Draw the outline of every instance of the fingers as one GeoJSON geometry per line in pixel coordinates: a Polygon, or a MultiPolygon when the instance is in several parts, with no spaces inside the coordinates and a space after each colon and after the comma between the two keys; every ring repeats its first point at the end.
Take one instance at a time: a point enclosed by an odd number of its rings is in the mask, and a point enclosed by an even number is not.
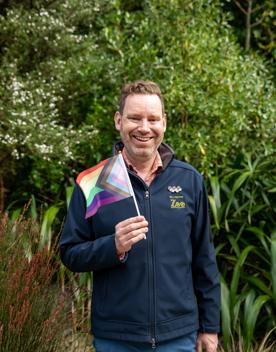
{"type": "Polygon", "coordinates": [[[196,352],[202,352],[202,344],[200,340],[197,340],[196,347],[196,352]]]}
{"type": "Polygon", "coordinates": [[[148,223],[143,216],[138,216],[136,217],[130,218],[119,223],[115,227],[115,242],[118,253],[121,254],[126,252],[130,250],[134,244],[145,238],[145,234],[148,230],[148,223]]]}
{"type": "Polygon", "coordinates": [[[196,348],[196,352],[204,352],[202,351],[209,352],[216,352],[217,350],[218,342],[218,338],[217,334],[213,333],[199,333],[197,340],[196,348]]]}
{"type": "Polygon", "coordinates": [[[144,217],[140,216],[136,216],[138,217],[130,218],[119,223],[118,223],[115,228],[117,230],[115,231],[120,233],[120,235],[126,234],[130,234],[130,233],[140,229],[144,228],[148,226],[148,222],[146,221],[144,217]]]}

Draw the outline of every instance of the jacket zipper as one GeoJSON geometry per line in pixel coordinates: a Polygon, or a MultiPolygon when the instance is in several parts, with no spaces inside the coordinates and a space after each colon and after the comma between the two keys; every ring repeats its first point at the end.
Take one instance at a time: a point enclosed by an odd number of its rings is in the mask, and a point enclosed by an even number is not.
{"type": "MultiPolygon", "coordinates": [[[[151,260],[152,278],[152,304],[153,302],[152,307],[153,311],[151,317],[151,322],[152,326],[151,331],[151,341],[152,349],[156,349],[155,326],[156,322],[155,319],[156,311],[155,292],[155,278],[154,271],[155,273],[154,254],[153,237],[153,233],[151,230],[151,237],[152,235],[151,242],[151,251],[152,257],[151,255],[152,261],[151,260]]],[[[147,191],[146,189],[145,194],[146,201],[148,201],[148,205],[149,215],[151,215],[150,202],[150,194],[148,190],[147,191]]]]}
{"type": "MultiPolygon", "coordinates": [[[[152,325],[151,332],[151,338],[150,342],[151,342],[152,349],[156,349],[156,336],[155,338],[156,332],[156,327],[155,329],[156,322],[155,315],[156,317],[156,312],[155,291],[155,277],[154,273],[155,269],[154,260],[154,249],[153,242],[151,242],[152,261],[151,265],[152,269],[152,276],[153,288],[152,293],[153,291],[152,298],[153,313],[151,316],[151,321],[152,325]]],[[[148,211],[150,220],[151,220],[150,193],[148,189],[146,189],[147,186],[143,180],[135,173],[130,170],[128,170],[129,174],[130,174],[141,181],[144,186],[145,190],[145,198],[148,203],[148,211]]],[[[153,241],[153,239],[150,240],[153,241]]],[[[152,230],[151,233],[152,235],[152,230]]]]}

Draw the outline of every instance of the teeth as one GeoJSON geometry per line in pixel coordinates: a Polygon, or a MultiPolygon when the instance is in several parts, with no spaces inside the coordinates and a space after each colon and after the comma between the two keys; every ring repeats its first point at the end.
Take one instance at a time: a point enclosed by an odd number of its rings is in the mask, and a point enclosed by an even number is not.
{"type": "Polygon", "coordinates": [[[150,137],[144,138],[146,137],[142,137],[136,136],[134,137],[140,141],[146,141],[150,140],[150,137]]]}

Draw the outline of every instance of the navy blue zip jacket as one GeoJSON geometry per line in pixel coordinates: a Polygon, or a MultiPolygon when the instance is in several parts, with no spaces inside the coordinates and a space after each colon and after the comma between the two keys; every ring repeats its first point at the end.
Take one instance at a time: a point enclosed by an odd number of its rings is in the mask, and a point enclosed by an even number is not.
{"type": "Polygon", "coordinates": [[[162,143],[159,149],[164,168],[159,172],[149,187],[133,171],[129,173],[140,211],[149,223],[147,238],[134,245],[123,262],[119,260],[115,245],[115,225],[123,220],[137,215],[132,197],[102,206],[94,216],[85,220],[86,203],[81,188],[76,184],[72,197],[60,244],[61,260],[71,271],[78,272],[93,271],[92,320],[92,333],[98,337],[139,342],[159,342],[182,336],[195,331],[215,333],[219,331],[220,286],[219,277],[209,225],[208,210],[208,201],[202,177],[197,171],[188,164],[175,160],[171,149],[162,143]],[[178,192],[174,192],[173,186],[178,187],[178,192]]]}

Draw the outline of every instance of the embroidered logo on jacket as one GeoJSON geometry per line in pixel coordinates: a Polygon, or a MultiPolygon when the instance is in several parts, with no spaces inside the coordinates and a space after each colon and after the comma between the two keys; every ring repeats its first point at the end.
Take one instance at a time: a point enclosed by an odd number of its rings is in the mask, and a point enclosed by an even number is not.
{"type": "Polygon", "coordinates": [[[168,186],[168,190],[170,193],[169,197],[170,203],[170,208],[173,209],[181,209],[186,208],[186,204],[184,200],[184,196],[178,193],[182,191],[182,190],[181,186],[176,186],[172,185],[174,186],[168,186]],[[172,195],[171,193],[176,193],[176,195],[172,195]]]}
{"type": "Polygon", "coordinates": [[[170,207],[174,209],[186,208],[186,204],[183,200],[184,197],[182,196],[170,196],[170,207]]]}
{"type": "Polygon", "coordinates": [[[178,193],[183,190],[182,189],[180,186],[168,186],[168,190],[172,193],[178,193]]]}

